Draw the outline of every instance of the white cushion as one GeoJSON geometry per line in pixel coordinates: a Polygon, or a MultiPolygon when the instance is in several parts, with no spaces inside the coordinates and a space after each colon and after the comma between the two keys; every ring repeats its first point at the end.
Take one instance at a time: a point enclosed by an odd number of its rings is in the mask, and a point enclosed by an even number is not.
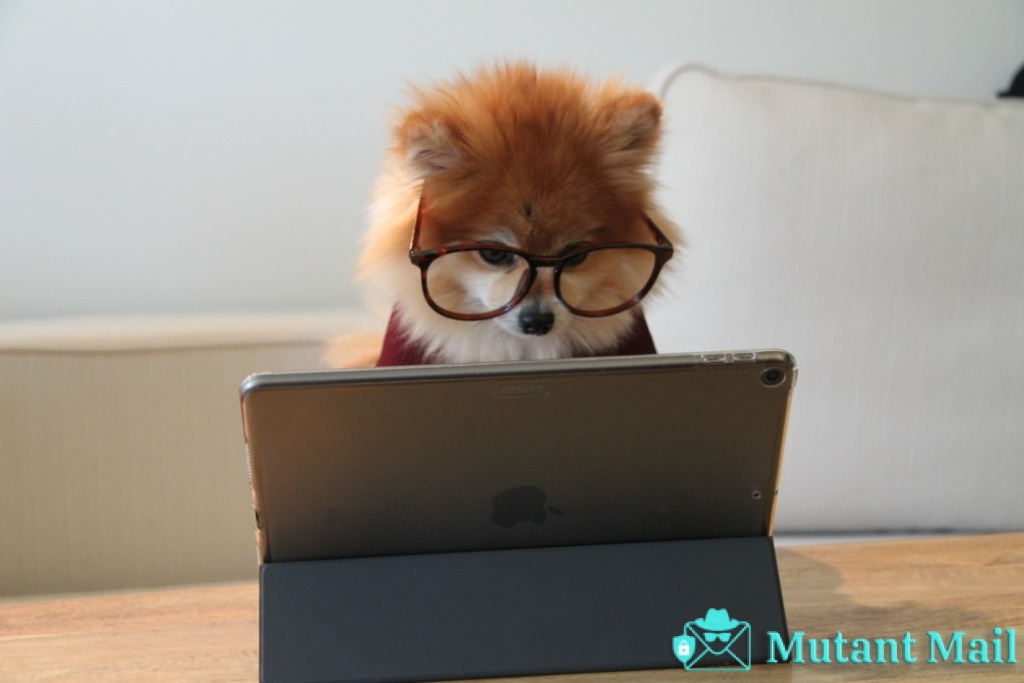
{"type": "Polygon", "coordinates": [[[775,528],[784,531],[987,529],[1024,529],[1024,107],[1020,103],[910,99],[827,85],[767,78],[724,76],[696,66],[670,71],[657,86],[666,106],[667,144],[662,162],[663,204],[688,234],[689,246],[668,288],[672,293],[647,309],[660,352],[782,346],[796,355],[799,369],[775,528]]]}

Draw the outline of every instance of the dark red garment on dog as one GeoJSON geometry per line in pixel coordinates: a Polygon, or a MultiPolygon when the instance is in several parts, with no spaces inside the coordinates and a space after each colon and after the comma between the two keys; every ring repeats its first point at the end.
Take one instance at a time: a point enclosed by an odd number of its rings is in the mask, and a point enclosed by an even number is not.
{"type": "MultiPolygon", "coordinates": [[[[377,363],[378,367],[391,366],[436,364],[440,361],[429,358],[422,345],[409,339],[398,320],[397,310],[393,310],[387,328],[380,357],[377,363]]],[[[642,313],[635,316],[632,329],[619,345],[603,353],[577,353],[576,357],[599,356],[614,356],[656,354],[656,349],[642,313]]]]}

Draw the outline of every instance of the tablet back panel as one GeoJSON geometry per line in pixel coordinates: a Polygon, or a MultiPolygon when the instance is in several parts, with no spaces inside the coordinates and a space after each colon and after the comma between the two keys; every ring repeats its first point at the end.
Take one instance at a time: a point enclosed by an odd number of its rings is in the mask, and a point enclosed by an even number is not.
{"type": "Polygon", "coordinates": [[[242,407],[261,557],[266,562],[473,550],[762,535],[770,534],[788,406],[796,372],[792,357],[780,350],[737,353],[645,356],[457,366],[433,366],[311,373],[254,375],[242,387],[242,407]]]}

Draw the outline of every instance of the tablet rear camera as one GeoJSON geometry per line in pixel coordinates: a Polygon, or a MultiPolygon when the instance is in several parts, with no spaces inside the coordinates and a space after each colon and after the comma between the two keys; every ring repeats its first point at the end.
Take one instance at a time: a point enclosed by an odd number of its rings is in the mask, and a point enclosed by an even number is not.
{"type": "Polygon", "coordinates": [[[778,368],[768,368],[761,375],[761,381],[763,385],[770,387],[779,386],[785,379],[785,372],[778,368]]]}

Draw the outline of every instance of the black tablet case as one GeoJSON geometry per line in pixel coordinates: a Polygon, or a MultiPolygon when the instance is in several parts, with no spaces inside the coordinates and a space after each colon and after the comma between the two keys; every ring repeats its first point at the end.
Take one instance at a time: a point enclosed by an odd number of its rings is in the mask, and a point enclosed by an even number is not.
{"type": "Polygon", "coordinates": [[[768,537],[739,538],[487,551],[266,564],[261,568],[260,680],[275,683],[374,681],[420,681],[578,672],[682,667],[672,650],[673,637],[681,634],[685,623],[705,615],[709,607],[728,609],[730,616],[751,624],[751,662],[765,662],[769,655],[767,631],[774,631],[789,642],[772,538],[768,537]]]}

